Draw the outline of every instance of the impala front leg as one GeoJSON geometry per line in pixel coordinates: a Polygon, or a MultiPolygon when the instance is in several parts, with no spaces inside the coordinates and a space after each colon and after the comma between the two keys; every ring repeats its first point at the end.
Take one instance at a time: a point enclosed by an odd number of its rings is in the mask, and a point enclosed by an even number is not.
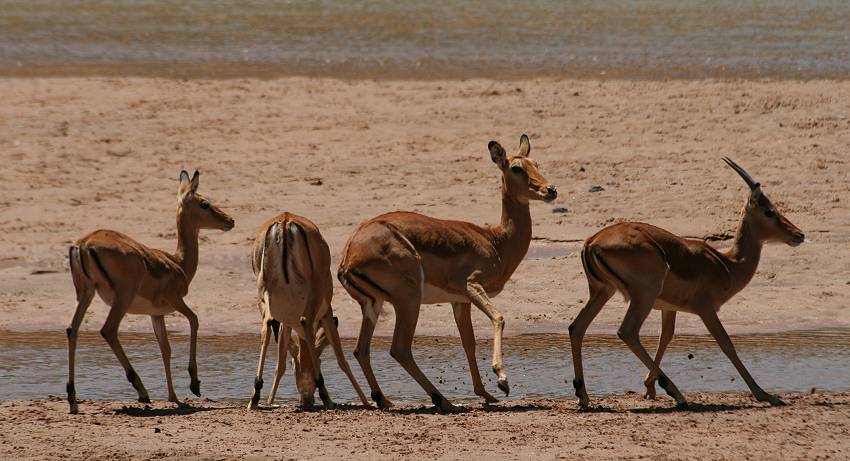
{"type": "Polygon", "coordinates": [[[197,316],[185,303],[182,298],[177,298],[174,303],[173,306],[178,312],[186,317],[190,325],[190,356],[188,370],[190,377],[190,389],[194,395],[200,397],[200,382],[198,378],[197,361],[197,344],[199,324],[197,316]]]}
{"type": "Polygon", "coordinates": [[[700,314],[701,319],[722,350],[732,363],[742,377],[757,400],[769,402],[773,406],[781,406],[786,404],[776,396],[768,393],[759,386],[752,377],[739,358],[732,342],[720,321],[716,313],[712,308],[700,314]]]}
{"type": "Polygon", "coordinates": [[[467,293],[472,303],[482,311],[491,321],[494,329],[493,350],[493,370],[498,376],[497,386],[504,392],[506,396],[509,395],[510,388],[503,365],[502,352],[502,337],[505,323],[503,316],[495,307],[487,295],[483,287],[474,281],[467,284],[467,293]]]}
{"type": "MultiPolygon", "coordinates": [[[[672,339],[674,334],[675,327],[676,311],[662,311],[662,320],[661,331],[654,361],[659,367],[667,347],[672,339]]],[[[643,398],[653,400],[656,398],[656,390],[655,386],[657,378],[652,372],[648,372],[645,381],[646,392],[643,398]]]]}

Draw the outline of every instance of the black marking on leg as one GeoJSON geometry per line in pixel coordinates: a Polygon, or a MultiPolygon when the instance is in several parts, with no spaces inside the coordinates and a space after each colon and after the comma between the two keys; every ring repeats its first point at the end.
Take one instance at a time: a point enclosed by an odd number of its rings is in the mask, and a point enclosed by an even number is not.
{"type": "Polygon", "coordinates": [[[568,332],[571,336],[573,334],[575,327],[575,325],[574,324],[570,324],[568,328],[568,332]]]}
{"type": "Polygon", "coordinates": [[[491,368],[494,373],[498,375],[498,371],[496,367],[494,366],[491,368]]]}
{"type": "Polygon", "coordinates": [[[200,381],[198,380],[193,380],[190,384],[190,391],[195,395],[199,397],[201,396],[200,387],[200,381]]]}
{"type": "Polygon", "coordinates": [[[275,342],[276,344],[279,340],[279,335],[280,325],[281,325],[279,321],[275,319],[269,319],[267,323],[268,326],[271,327],[274,335],[275,342]]]}
{"type": "Polygon", "coordinates": [[[443,398],[440,394],[435,392],[436,393],[431,394],[431,398],[433,405],[437,407],[442,408],[443,398]]]}
{"type": "Polygon", "coordinates": [[[263,387],[264,383],[262,378],[256,378],[255,376],[254,385],[254,389],[259,393],[263,387]]]}
{"type": "Polygon", "coordinates": [[[66,383],[66,390],[68,397],[69,402],[73,402],[75,399],[75,386],[74,382],[70,381],[66,383]]]}
{"type": "Polygon", "coordinates": [[[625,341],[625,337],[623,333],[620,331],[617,332],[617,337],[621,340],[625,341]]]}
{"type": "Polygon", "coordinates": [[[664,374],[660,374],[657,379],[658,385],[665,390],[666,393],[671,396],[675,397],[671,391],[670,386],[671,388],[670,383],[671,384],[669,380],[664,374]]]}
{"type": "Polygon", "coordinates": [[[574,379],[572,382],[574,388],[576,392],[577,392],[584,387],[584,383],[582,379],[574,379]]]}
{"type": "Polygon", "coordinates": [[[139,379],[138,375],[136,373],[133,368],[129,368],[126,372],[126,377],[127,379],[138,392],[140,390],[138,384],[137,384],[139,379]]]}
{"type": "Polygon", "coordinates": [[[322,374],[319,374],[318,378],[316,380],[316,385],[319,389],[323,389],[325,386],[325,384],[324,379],[322,374]]]}
{"type": "Polygon", "coordinates": [[[359,349],[355,349],[353,352],[353,356],[356,358],[359,358],[360,354],[360,353],[359,349]]]}
{"type": "Polygon", "coordinates": [[[69,340],[71,337],[73,332],[73,328],[72,327],[68,327],[67,329],[66,327],[66,334],[69,340]]]}
{"type": "Polygon", "coordinates": [[[380,406],[385,399],[383,394],[380,391],[374,390],[372,391],[371,392],[371,397],[375,403],[379,405],[380,406]]]}
{"type": "Polygon", "coordinates": [[[335,327],[338,327],[339,323],[339,320],[337,316],[333,316],[333,322],[335,327]]]}

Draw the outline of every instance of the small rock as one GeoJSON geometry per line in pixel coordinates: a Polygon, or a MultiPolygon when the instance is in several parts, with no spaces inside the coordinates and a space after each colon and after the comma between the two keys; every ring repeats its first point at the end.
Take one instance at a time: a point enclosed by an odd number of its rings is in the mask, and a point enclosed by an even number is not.
{"type": "Polygon", "coordinates": [[[159,428],[154,428],[154,433],[161,433],[161,429],[159,428]]]}
{"type": "Polygon", "coordinates": [[[597,185],[595,185],[590,187],[589,192],[593,193],[598,192],[604,191],[605,190],[604,187],[597,185]]]}
{"type": "Polygon", "coordinates": [[[689,353],[687,356],[688,359],[691,360],[695,357],[694,356],[692,353],[689,353]]]}
{"type": "Polygon", "coordinates": [[[554,207],[552,210],[553,213],[568,213],[569,211],[569,209],[565,207],[554,207]]]}

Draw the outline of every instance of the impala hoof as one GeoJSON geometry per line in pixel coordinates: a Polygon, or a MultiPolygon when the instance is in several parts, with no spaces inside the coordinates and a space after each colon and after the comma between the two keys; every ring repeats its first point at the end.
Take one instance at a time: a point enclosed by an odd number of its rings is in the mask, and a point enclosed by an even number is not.
{"type": "Polygon", "coordinates": [[[78,414],[79,411],[76,403],[72,404],[71,403],[69,410],[69,414],[78,414]]]}
{"type": "Polygon", "coordinates": [[[777,396],[769,394],[767,394],[767,396],[757,400],[769,402],[770,406],[786,406],[787,404],[777,396]]]}
{"type": "Polygon", "coordinates": [[[510,392],[510,386],[507,380],[508,379],[499,379],[497,383],[497,387],[506,394],[504,395],[508,396],[510,392]]]}
{"type": "Polygon", "coordinates": [[[144,397],[139,397],[138,402],[148,404],[152,403],[151,402],[150,398],[147,396],[142,396],[144,397]]]}
{"type": "Polygon", "coordinates": [[[196,381],[191,382],[190,387],[191,392],[198,397],[202,396],[201,395],[200,386],[200,381],[196,380],[196,381]]]}
{"type": "Polygon", "coordinates": [[[676,410],[680,411],[684,411],[689,409],[689,405],[688,402],[684,401],[682,402],[678,402],[675,407],[676,410]]]}

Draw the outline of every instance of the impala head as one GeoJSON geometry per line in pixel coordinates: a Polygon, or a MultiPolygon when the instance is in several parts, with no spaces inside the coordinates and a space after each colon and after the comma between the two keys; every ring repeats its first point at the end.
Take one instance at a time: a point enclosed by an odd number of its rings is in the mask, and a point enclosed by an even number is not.
{"type": "Polygon", "coordinates": [[[557,196],[557,189],[540,173],[537,163],[529,158],[531,148],[528,136],[523,134],[520,140],[520,144],[517,152],[514,156],[508,157],[504,148],[497,141],[490,141],[488,146],[493,162],[497,164],[503,172],[504,186],[508,194],[524,203],[530,200],[540,200],[551,203],[557,196]]]}
{"type": "MultiPolygon", "coordinates": [[[[301,406],[313,406],[315,393],[317,386],[313,374],[314,367],[306,349],[297,336],[293,335],[290,338],[290,343],[289,348],[293,358],[295,383],[299,393],[300,399],[301,406]]],[[[322,353],[329,343],[328,339],[323,329],[320,329],[315,339],[316,356],[320,358],[322,353]]]]}
{"type": "Polygon", "coordinates": [[[203,196],[197,192],[199,181],[199,172],[195,171],[193,177],[190,179],[188,172],[184,170],[180,172],[180,182],[178,190],[178,211],[181,217],[186,219],[198,229],[217,229],[225,231],[229,231],[234,227],[235,223],[234,219],[212,204],[203,196]]]}
{"type": "Polygon", "coordinates": [[[805,238],[803,232],[782,215],[762,191],[759,183],[752,178],[743,168],[727,157],[722,159],[740,175],[750,188],[750,194],[746,205],[743,211],[744,219],[752,228],[761,241],[776,241],[785,243],[791,246],[797,246],[804,242],[805,238]]]}

